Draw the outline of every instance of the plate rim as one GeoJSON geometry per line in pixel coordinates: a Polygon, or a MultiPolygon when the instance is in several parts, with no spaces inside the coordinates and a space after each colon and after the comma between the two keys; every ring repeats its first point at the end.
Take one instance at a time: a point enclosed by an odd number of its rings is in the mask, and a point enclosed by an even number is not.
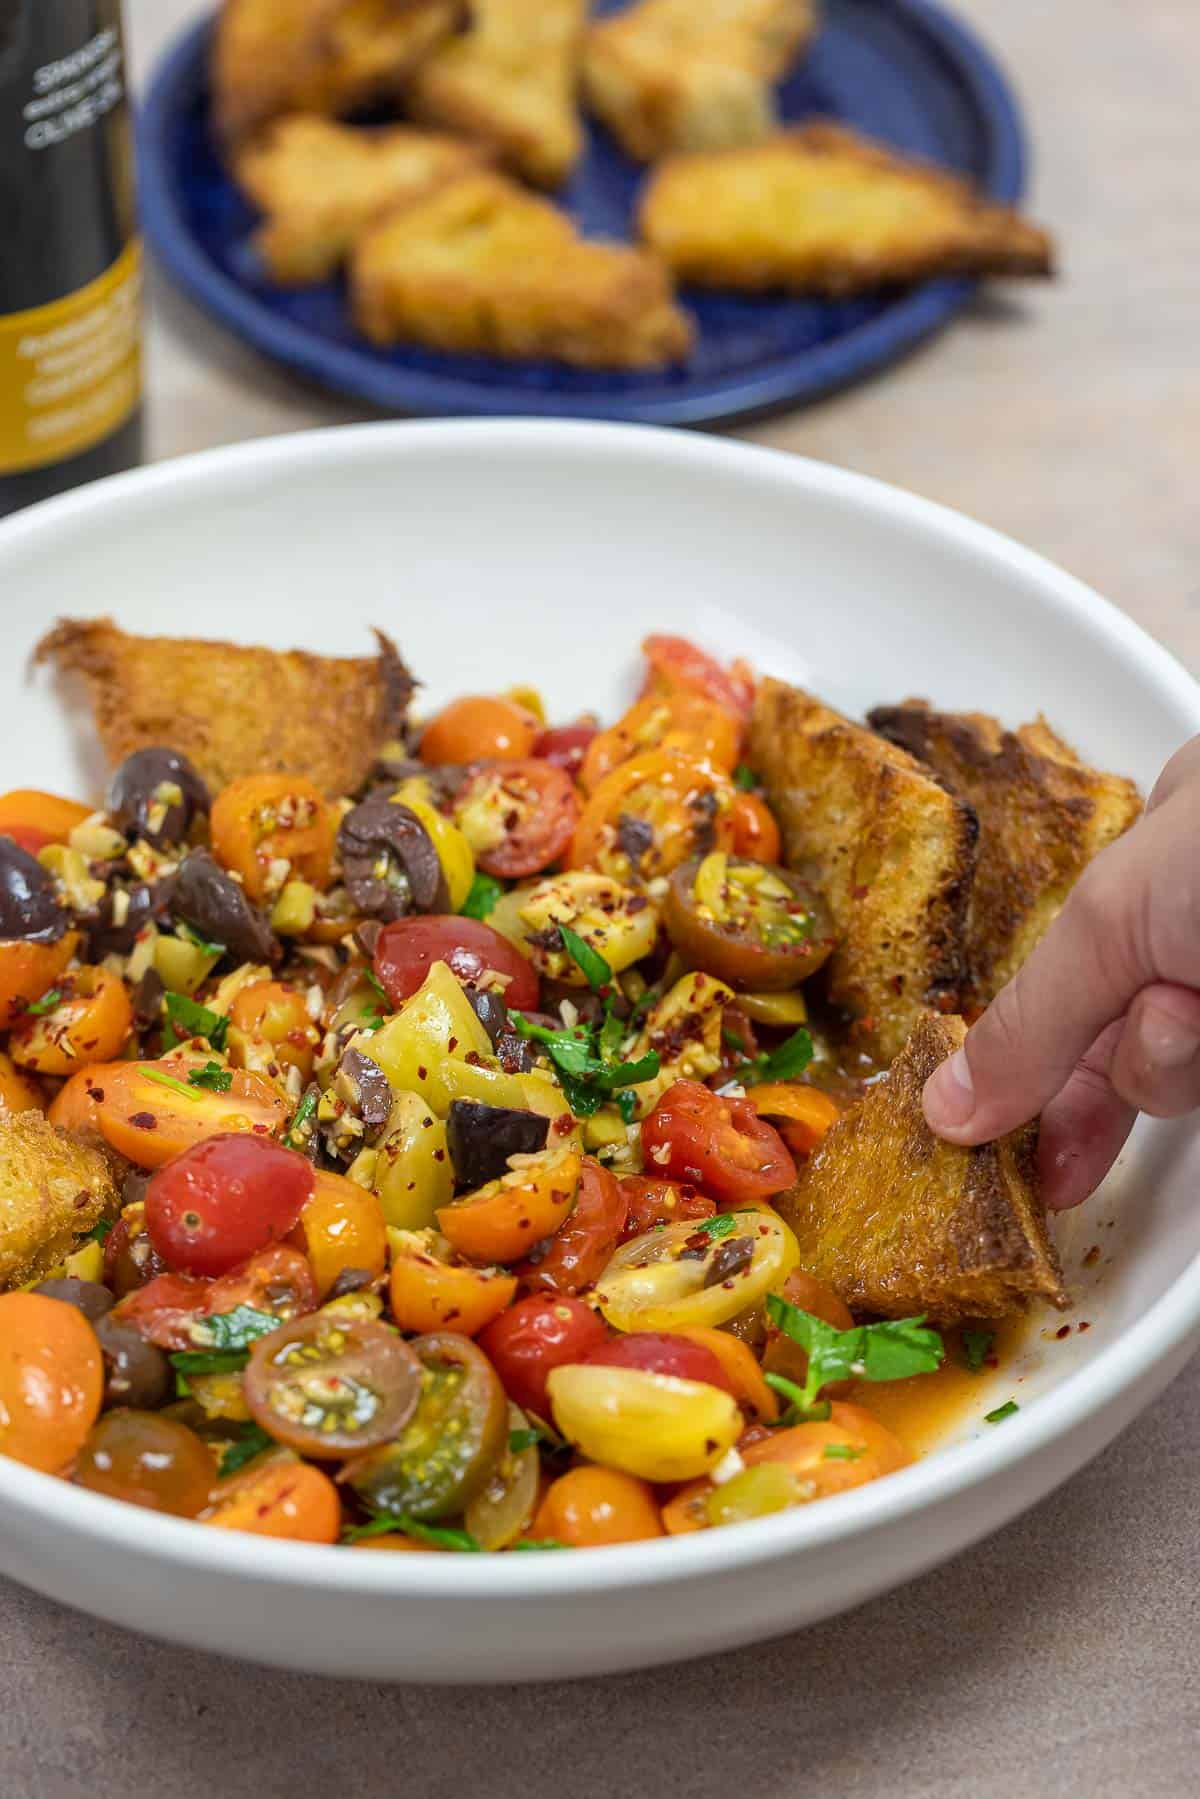
{"type": "MultiPolygon", "coordinates": [[[[215,17],[209,14],[180,33],[158,59],[136,112],[139,203],[145,238],[172,279],[197,305],[256,351],[326,390],[391,415],[578,418],[599,421],[711,427],[741,423],[812,403],[897,361],[950,322],[969,300],[978,282],[961,278],[928,281],[902,297],[876,317],[823,345],[791,353],[748,373],[709,380],[686,395],[572,394],[526,389],[502,381],[472,380],[374,359],[368,349],[335,344],[282,317],[214,264],[192,236],[175,201],[172,168],[163,151],[179,90],[190,80],[197,61],[205,56],[215,17]]],[[[889,11],[930,42],[971,96],[990,163],[981,187],[994,201],[1013,205],[1024,193],[1028,162],[1027,137],[1016,95],[994,55],[972,29],[934,0],[889,0],[889,11]]]]}

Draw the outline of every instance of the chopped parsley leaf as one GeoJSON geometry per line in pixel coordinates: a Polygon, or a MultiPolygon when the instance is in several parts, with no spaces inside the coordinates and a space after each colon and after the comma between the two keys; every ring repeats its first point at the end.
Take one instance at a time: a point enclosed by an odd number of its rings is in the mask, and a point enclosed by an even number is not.
{"type": "Polygon", "coordinates": [[[209,1060],[202,1069],[194,1069],[189,1073],[188,1080],[189,1085],[217,1092],[228,1092],[231,1088],[233,1076],[232,1071],[221,1067],[219,1063],[209,1060]]]}
{"type": "Polygon", "coordinates": [[[211,1338],[211,1348],[215,1350],[246,1350],[253,1341],[277,1328],[281,1321],[277,1316],[243,1303],[227,1313],[211,1315],[197,1322],[211,1338]]]}
{"type": "Polygon", "coordinates": [[[831,1412],[830,1401],[805,1403],[804,1390],[800,1385],[784,1376],[771,1372],[765,1372],[764,1378],[769,1387],[787,1402],[786,1408],[775,1422],[774,1428],[786,1427],[805,1422],[822,1422],[829,1419],[831,1412]]]}
{"type": "Polygon", "coordinates": [[[225,954],[225,946],[206,939],[190,925],[183,921],[177,921],[175,925],[175,935],[182,938],[206,955],[218,958],[225,954]]]}
{"type": "Polygon", "coordinates": [[[114,1227],[114,1220],[107,1218],[101,1218],[96,1223],[85,1235],[84,1241],[95,1241],[103,1245],[114,1227]]]}
{"type": "Polygon", "coordinates": [[[806,1027],[801,1026],[775,1049],[739,1063],[732,1071],[733,1077],[747,1085],[795,1079],[806,1069],[813,1056],[812,1038],[806,1027]]]}
{"type": "Polygon", "coordinates": [[[239,1437],[225,1448],[218,1465],[218,1477],[226,1478],[241,1470],[245,1465],[267,1450],[275,1446],[275,1440],[258,1426],[253,1423],[242,1425],[239,1437]]]}
{"type": "Polygon", "coordinates": [[[991,1351],[995,1336],[994,1332],[963,1327],[960,1333],[963,1364],[974,1374],[981,1371],[991,1351]]]}
{"type": "Polygon", "coordinates": [[[1016,1414],[1020,1409],[1016,1401],[1010,1399],[1002,1405],[985,1415],[985,1421],[991,1424],[996,1424],[1016,1414]]]}
{"type": "Polygon", "coordinates": [[[516,1551],[565,1550],[570,1546],[559,1540],[551,1538],[541,1539],[533,1539],[521,1538],[512,1543],[509,1548],[516,1551]]]}
{"type": "Polygon", "coordinates": [[[299,1147],[295,1141],[295,1134],[304,1127],[315,1113],[319,1097],[317,1089],[313,1088],[303,1095],[284,1135],[282,1140],[285,1146],[294,1148],[299,1147]]]}
{"type": "Polygon", "coordinates": [[[158,1068],[144,1067],[143,1072],[145,1078],[174,1091],[191,1101],[198,1101],[201,1095],[191,1087],[158,1068]]]}
{"type": "Polygon", "coordinates": [[[531,1428],[510,1431],[508,1439],[508,1449],[510,1454],[517,1455],[537,1446],[541,1440],[541,1434],[536,1430],[531,1428]]]}
{"type": "Polygon", "coordinates": [[[715,1239],[727,1236],[737,1228],[736,1216],[731,1213],[718,1213],[710,1217],[697,1221],[693,1229],[715,1239]]]}
{"type": "Polygon", "coordinates": [[[554,1066],[571,1110],[578,1117],[591,1117],[617,1089],[631,1087],[654,1078],[660,1070],[660,1057],[654,1050],[634,1062],[614,1061],[599,1053],[600,1036],[594,1026],[578,1025],[570,1028],[554,1029],[537,1024],[518,1011],[512,1011],[509,1018],[521,1035],[541,1044],[554,1066]]]}
{"type": "Polygon", "coordinates": [[[486,919],[504,893],[504,888],[501,882],[488,875],[476,873],[466,898],[460,910],[461,915],[480,920],[486,919]]]}
{"type": "Polygon", "coordinates": [[[30,1003],[26,1007],[26,1014],[37,1017],[44,1016],[54,1011],[64,998],[61,990],[57,988],[52,988],[35,1001],[30,1003]]]}
{"type": "Polygon", "coordinates": [[[191,1390],[187,1377],[240,1372],[248,1362],[248,1351],[244,1349],[211,1350],[182,1351],[170,1354],[169,1359],[176,1374],[176,1395],[181,1398],[190,1396],[191,1390]]]}
{"type": "Polygon", "coordinates": [[[766,1295],[767,1315],[784,1333],[806,1350],[808,1357],[806,1380],[796,1403],[805,1408],[813,1403],[823,1385],[853,1376],[874,1382],[895,1380],[937,1370],[945,1356],[943,1342],[938,1332],[924,1327],[923,1315],[904,1320],[888,1320],[841,1331],[773,1294],[766,1295]]]}
{"type": "Polygon", "coordinates": [[[743,791],[750,791],[758,785],[758,780],[753,770],[746,763],[739,763],[733,772],[732,778],[736,786],[743,791]]]}
{"type": "Polygon", "coordinates": [[[565,949],[584,975],[593,991],[598,991],[613,981],[611,966],[589,943],[566,925],[561,924],[557,927],[565,949]]]}
{"type": "Polygon", "coordinates": [[[846,1461],[855,1461],[861,1458],[866,1452],[866,1445],[856,1445],[844,1443],[828,1443],[823,1450],[823,1459],[846,1461]]]}
{"type": "Polygon", "coordinates": [[[628,1126],[635,1121],[638,1101],[635,1093],[630,1089],[621,1089],[614,1094],[614,1098],[623,1122],[628,1126]]]}
{"type": "Polygon", "coordinates": [[[386,989],[372,969],[367,968],[362,971],[367,983],[382,1000],[387,1007],[391,1007],[391,1001],[386,989]]]}
{"type": "Polygon", "coordinates": [[[402,1511],[391,1513],[376,1512],[366,1523],[353,1526],[343,1532],[341,1540],[344,1545],[392,1532],[401,1532],[439,1548],[464,1552],[480,1552],[481,1546],[472,1534],[463,1529],[428,1524],[402,1511]]]}
{"type": "Polygon", "coordinates": [[[230,1022],[229,1018],[212,1010],[185,994],[169,990],[162,996],[168,1022],[168,1031],[164,1040],[168,1049],[179,1042],[195,1037],[205,1038],[217,1052],[224,1052],[230,1022]]]}

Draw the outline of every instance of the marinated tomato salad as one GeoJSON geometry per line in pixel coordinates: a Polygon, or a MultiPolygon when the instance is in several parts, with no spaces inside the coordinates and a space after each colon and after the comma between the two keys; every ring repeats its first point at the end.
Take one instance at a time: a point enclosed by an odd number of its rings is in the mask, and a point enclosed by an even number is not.
{"type": "Polygon", "coordinates": [[[815,886],[781,864],[780,832],[742,749],[754,678],[675,638],[649,637],[644,692],[618,723],[547,725],[534,691],[459,699],[387,749],[365,793],[332,799],[299,774],[254,773],[211,793],[192,764],[167,745],[136,750],[116,770],[102,811],[33,791],[0,798],[0,999],[7,1032],[0,1084],[10,1114],[36,1113],[103,1161],[112,1197],[96,1225],[48,1274],[0,1296],[0,1452],[93,1491],[225,1529],[375,1550],[505,1551],[604,1545],[701,1530],[800,1506],[889,1474],[912,1458],[871,1407],[875,1384],[937,1369],[943,1343],[920,1319],[860,1319],[801,1266],[794,1234],[774,1207],[853,1090],[807,1015],[804,986],[833,948],[829,917],[815,886]]]}

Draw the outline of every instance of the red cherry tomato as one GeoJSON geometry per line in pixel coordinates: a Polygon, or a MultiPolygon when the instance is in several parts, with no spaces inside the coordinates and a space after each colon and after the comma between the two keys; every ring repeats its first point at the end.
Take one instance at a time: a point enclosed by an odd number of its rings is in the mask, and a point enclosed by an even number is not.
{"type": "Polygon", "coordinates": [[[744,722],[748,720],[754,703],[754,680],[746,664],[737,662],[727,669],[705,651],[681,637],[653,633],[643,641],[642,648],[649,665],[646,690],[657,684],[698,692],[732,713],[744,722]]]}
{"type": "Polygon", "coordinates": [[[526,1286],[574,1295],[594,1283],[610,1259],[624,1228],[629,1202],[615,1176],[589,1156],[582,1161],[581,1178],[572,1209],[562,1226],[516,1270],[526,1286]]]}
{"type": "Polygon", "coordinates": [[[673,1333],[647,1331],[615,1336],[589,1353],[584,1359],[588,1364],[628,1368],[705,1383],[731,1393],[735,1392],[722,1365],[713,1351],[702,1344],[673,1333]]]}
{"type": "Polygon", "coordinates": [[[598,723],[588,716],[568,725],[548,728],[543,731],[534,744],[532,752],[535,758],[549,762],[562,769],[574,779],[578,776],[587,748],[598,733],[598,723]]]}
{"type": "Polygon", "coordinates": [[[626,1240],[643,1234],[660,1224],[704,1219],[713,1216],[717,1210],[715,1202],[693,1185],[645,1176],[626,1176],[619,1182],[627,1200],[627,1213],[622,1235],[626,1240]]]}
{"type": "Polygon", "coordinates": [[[683,1079],[669,1089],[642,1125],[642,1149],[648,1164],[661,1169],[666,1176],[700,1185],[721,1201],[741,1203],[770,1198],[794,1183],[796,1167],[779,1133],[756,1113],[753,1104],[744,1098],[720,1097],[701,1084],[683,1079]]]}
{"type": "Polygon", "coordinates": [[[597,1314],[579,1299],[564,1295],[554,1297],[538,1294],[518,1300],[480,1333],[477,1342],[493,1365],[512,1402],[546,1420],[552,1414],[545,1384],[550,1371],[563,1364],[580,1362],[608,1339],[607,1329],[597,1314]]]}
{"type": "Polygon", "coordinates": [[[514,879],[538,873],[563,856],[570,845],[580,813],[579,799],[569,774],[550,762],[530,759],[499,764],[477,770],[454,797],[454,820],[469,838],[479,868],[495,876],[514,879]]]}
{"type": "Polygon", "coordinates": [[[275,1315],[283,1323],[317,1309],[319,1294],[307,1259],[294,1247],[275,1245],[250,1258],[244,1265],[215,1280],[176,1274],[162,1274],[126,1295],[113,1315],[135,1327],[146,1340],[166,1349],[184,1349],[197,1347],[193,1327],[201,1318],[233,1312],[240,1306],[275,1315]]]}
{"type": "Polygon", "coordinates": [[[153,1245],[171,1270],[213,1276],[224,1274],[273,1241],[281,1240],[295,1227],[314,1186],[313,1166],[301,1155],[267,1139],[233,1134],[205,1139],[156,1171],[146,1188],[146,1223],[153,1245]]]}
{"type": "Polygon", "coordinates": [[[420,988],[433,962],[444,961],[461,982],[478,984],[488,970],[510,978],[504,993],[506,1003],[516,1008],[536,1010],[539,998],[538,976],[530,963],[512,944],[486,923],[466,917],[429,916],[401,919],[384,926],[376,945],[373,968],[393,1005],[398,1006],[420,988]]]}

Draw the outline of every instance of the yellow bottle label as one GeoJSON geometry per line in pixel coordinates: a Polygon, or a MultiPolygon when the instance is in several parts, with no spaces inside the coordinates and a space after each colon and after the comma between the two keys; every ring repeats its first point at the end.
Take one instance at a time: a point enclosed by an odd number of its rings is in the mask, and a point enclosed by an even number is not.
{"type": "Polygon", "coordinates": [[[140,328],[141,244],[135,238],[110,268],[87,286],[46,305],[0,317],[0,475],[46,466],[86,451],[116,430],[134,411],[140,399],[140,328]]]}

